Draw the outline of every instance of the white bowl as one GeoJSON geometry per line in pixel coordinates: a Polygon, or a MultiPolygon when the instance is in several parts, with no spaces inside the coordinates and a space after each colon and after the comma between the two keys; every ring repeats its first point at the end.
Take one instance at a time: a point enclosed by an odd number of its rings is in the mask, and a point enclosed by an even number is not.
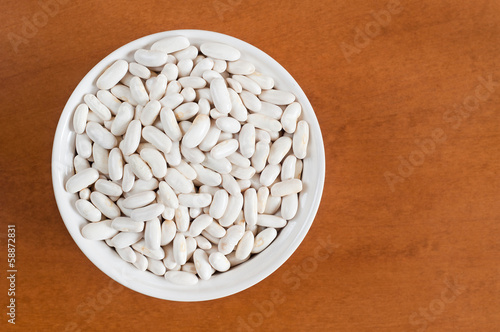
{"type": "Polygon", "coordinates": [[[265,53],[253,46],[236,38],[213,32],[198,30],[178,30],[158,33],[141,38],[121,47],[99,62],[82,80],[75,89],[64,108],[58,124],[54,140],[52,159],[52,174],[54,191],[58,207],[67,229],[80,249],[100,270],[119,283],[140,293],[163,299],[179,301],[200,301],[221,298],[241,291],[259,282],[275,271],[292,255],[306,235],[315,217],[322,195],[325,173],[325,157],[321,131],[313,109],[305,94],[289,73],[277,62],[265,53]],[[132,60],[135,49],[150,47],[153,42],[163,38],[176,35],[186,36],[192,44],[199,46],[203,41],[219,42],[231,45],[241,51],[243,59],[248,60],[255,64],[257,70],[274,78],[277,88],[290,91],[296,95],[303,108],[302,117],[310,124],[310,139],[307,157],[304,161],[304,171],[303,175],[304,189],[300,195],[299,210],[295,218],[291,220],[269,247],[246,262],[231,269],[227,272],[217,274],[207,281],[200,280],[195,286],[179,286],[166,281],[165,278],[137,270],[134,266],[120,259],[114,250],[107,246],[104,241],[91,241],[82,237],[81,228],[88,222],[79,215],[74,206],[78,194],[70,194],[65,191],[64,184],[73,173],[73,159],[75,155],[75,134],[72,130],[72,115],[78,104],[82,103],[84,94],[97,92],[96,79],[106,67],[118,59],[132,60]]]}

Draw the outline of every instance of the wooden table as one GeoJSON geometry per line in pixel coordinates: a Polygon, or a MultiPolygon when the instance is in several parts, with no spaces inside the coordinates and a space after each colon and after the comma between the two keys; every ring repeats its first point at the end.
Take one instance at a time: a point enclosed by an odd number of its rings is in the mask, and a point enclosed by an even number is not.
{"type": "Polygon", "coordinates": [[[64,0],[20,1],[4,0],[1,6],[0,95],[2,102],[0,140],[0,210],[2,261],[1,296],[2,312],[1,330],[15,329],[7,321],[7,224],[15,224],[17,241],[16,328],[21,331],[178,330],[283,331],[498,331],[500,327],[499,267],[500,249],[500,112],[500,1],[290,1],[223,0],[167,2],[71,1],[64,0]],[[327,158],[327,174],[322,203],[310,232],[293,256],[276,272],[256,286],[228,298],[202,303],[177,303],[150,298],[120,286],[101,272],[82,254],[66,230],[54,201],[50,171],[52,140],[62,107],[81,78],[108,53],[136,38],[156,32],[184,28],[214,30],[245,40],[270,54],[294,76],[309,97],[322,128],[327,158]]]}

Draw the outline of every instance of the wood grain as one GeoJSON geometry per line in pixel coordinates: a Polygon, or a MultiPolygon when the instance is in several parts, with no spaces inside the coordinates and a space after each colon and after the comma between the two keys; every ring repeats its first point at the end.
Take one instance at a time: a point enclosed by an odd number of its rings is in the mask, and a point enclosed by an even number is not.
{"type": "Polygon", "coordinates": [[[6,252],[6,224],[17,225],[18,278],[17,283],[17,323],[14,328],[6,323],[7,285],[5,277],[1,277],[2,330],[16,328],[23,331],[173,330],[206,331],[498,331],[500,324],[499,239],[500,225],[500,133],[500,1],[400,1],[400,5],[387,1],[291,1],[221,0],[168,2],[162,1],[22,1],[4,0],[0,5],[0,69],[2,110],[0,114],[0,224],[2,252],[6,252]],[[107,54],[129,41],[151,33],[182,28],[193,28],[217,31],[245,40],[271,55],[295,77],[310,99],[322,129],[327,154],[327,174],[322,204],[311,230],[298,250],[279,270],[254,287],[224,299],[201,303],[179,303],[159,300],[138,294],[113,282],[86,259],[66,231],[53,198],[50,170],[52,140],[62,108],[80,79],[107,54]]]}

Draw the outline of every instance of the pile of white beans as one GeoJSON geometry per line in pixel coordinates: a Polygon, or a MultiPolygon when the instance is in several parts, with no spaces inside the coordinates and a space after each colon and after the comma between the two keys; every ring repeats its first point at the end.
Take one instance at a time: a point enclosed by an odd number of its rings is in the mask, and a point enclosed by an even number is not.
{"type": "Polygon", "coordinates": [[[147,270],[179,285],[194,285],[200,279],[207,280],[217,271],[224,272],[264,250],[276,237],[278,233],[298,211],[298,194],[302,189],[302,159],[306,156],[309,137],[309,125],[300,118],[302,108],[292,93],[276,89],[272,78],[256,71],[254,64],[240,59],[240,51],[228,45],[208,42],[196,47],[184,36],[176,36],[157,41],[148,49],[138,49],[134,55],[135,62],[118,60],[109,66],[95,82],[99,90],[96,94],[86,94],[74,113],[73,126],[76,136],[75,174],[66,182],[66,191],[79,194],[75,209],[90,222],[81,229],[83,237],[92,240],[104,240],[122,259],[143,271],[147,270]]]}

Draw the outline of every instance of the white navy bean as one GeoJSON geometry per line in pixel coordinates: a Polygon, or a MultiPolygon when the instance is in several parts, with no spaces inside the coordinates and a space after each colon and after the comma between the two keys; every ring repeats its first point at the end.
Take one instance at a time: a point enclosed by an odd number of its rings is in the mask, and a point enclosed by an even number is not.
{"type": "Polygon", "coordinates": [[[132,170],[132,169],[131,165],[127,164],[124,167],[123,173],[122,184],[122,188],[124,192],[129,192],[132,188],[134,184],[135,180],[135,176],[132,170]]]}
{"type": "MultiPolygon", "coordinates": [[[[231,195],[229,198],[227,207],[225,212],[223,216],[219,220],[220,226],[227,227],[233,224],[236,220],[239,214],[243,207],[243,203],[244,199],[242,194],[240,193],[236,195],[231,195]]],[[[239,186],[238,189],[239,191],[239,186]]]]}
{"type": "Polygon", "coordinates": [[[207,134],[210,128],[210,120],[209,116],[202,114],[198,114],[194,120],[192,124],[185,134],[182,140],[182,144],[189,148],[193,148],[199,145],[203,140],[207,134]]]}
{"type": "Polygon", "coordinates": [[[111,220],[106,220],[98,222],[89,223],[84,226],[81,231],[83,237],[89,240],[102,240],[109,239],[116,235],[118,231],[111,227],[111,220]]]}
{"type": "Polygon", "coordinates": [[[241,87],[245,90],[250,92],[255,95],[259,95],[262,91],[260,86],[254,81],[247,77],[242,75],[233,75],[232,78],[240,83],[241,87]]]}
{"type": "Polygon", "coordinates": [[[165,253],[163,249],[161,248],[152,250],[145,245],[145,240],[143,239],[132,245],[133,249],[146,256],[157,260],[161,260],[165,257],[165,253]]]}
{"type": "Polygon", "coordinates": [[[298,119],[301,114],[301,106],[298,102],[294,102],[289,105],[286,108],[281,118],[281,122],[284,130],[288,133],[294,133],[296,129],[298,119]]]}
{"type": "Polygon", "coordinates": [[[159,114],[160,110],[162,106],[159,101],[155,100],[152,100],[147,103],[143,109],[141,113],[140,120],[144,127],[145,126],[149,126],[153,124],[159,114]]]}
{"type": "Polygon", "coordinates": [[[193,60],[197,57],[198,53],[198,51],[197,47],[193,46],[190,46],[184,49],[173,53],[174,57],[178,60],[188,59],[193,60]]]}
{"type": "Polygon", "coordinates": [[[134,233],[142,232],[144,229],[144,223],[140,222],[136,222],[130,218],[128,217],[118,217],[114,219],[113,220],[111,226],[115,229],[121,232],[136,232],[134,233]]]}
{"type": "Polygon", "coordinates": [[[179,77],[184,77],[189,75],[192,70],[194,65],[193,60],[189,59],[181,59],[177,64],[178,69],[179,77]]]}
{"type": "Polygon", "coordinates": [[[222,180],[222,179],[221,175],[211,170],[206,168],[199,164],[194,164],[194,163],[190,165],[193,167],[197,174],[197,178],[196,179],[201,183],[210,186],[217,186],[221,184],[222,180]]]}
{"type": "Polygon", "coordinates": [[[226,116],[224,117],[218,118],[216,121],[216,125],[221,131],[231,133],[237,133],[240,131],[241,127],[239,121],[231,117],[226,116]]]}
{"type": "Polygon", "coordinates": [[[209,115],[210,109],[210,104],[208,100],[204,98],[202,98],[198,101],[199,109],[198,114],[202,114],[209,115]]]}
{"type": "Polygon", "coordinates": [[[111,149],[116,146],[117,142],[116,137],[100,124],[95,122],[88,122],[86,127],[86,131],[89,138],[94,142],[106,149],[111,149]]]}
{"type": "Polygon", "coordinates": [[[97,169],[100,172],[105,175],[108,175],[108,168],[109,150],[108,150],[104,148],[100,145],[96,143],[96,144],[93,145],[93,151],[92,155],[94,162],[93,161],[92,167],[97,169]]]}
{"type": "Polygon", "coordinates": [[[270,151],[268,159],[269,164],[275,165],[280,163],[290,150],[292,146],[292,140],[290,137],[284,136],[279,138],[271,145],[270,151]]]}
{"type": "Polygon", "coordinates": [[[239,95],[245,107],[250,110],[254,112],[258,112],[261,110],[262,106],[261,100],[258,99],[256,95],[248,91],[244,90],[239,94],[239,95]]]}
{"type": "Polygon", "coordinates": [[[134,108],[129,103],[125,102],[120,105],[117,114],[111,126],[111,133],[116,136],[120,136],[125,134],[130,122],[134,119],[134,108]]]}
{"type": "Polygon", "coordinates": [[[175,209],[169,207],[165,207],[165,209],[163,213],[162,214],[163,219],[166,220],[173,220],[175,216],[175,209]]]}
{"type": "Polygon", "coordinates": [[[170,138],[161,130],[153,126],[147,126],[142,129],[142,136],[145,140],[153,145],[157,149],[165,153],[169,153],[172,147],[172,142],[170,138]]]}
{"type": "Polygon", "coordinates": [[[194,188],[192,181],[188,179],[179,172],[178,170],[174,169],[169,169],[166,176],[165,175],[165,180],[171,188],[181,193],[190,193],[194,188]]]}
{"type": "Polygon", "coordinates": [[[191,194],[181,194],[178,196],[179,202],[179,204],[183,205],[187,207],[201,208],[210,205],[212,198],[213,197],[209,194],[203,193],[199,194],[193,193],[189,193],[191,194]]]}
{"type": "Polygon", "coordinates": [[[111,242],[114,247],[118,249],[129,247],[143,238],[143,234],[138,232],[120,232],[111,239],[111,242]]]}
{"type": "Polygon", "coordinates": [[[265,102],[262,102],[262,106],[259,112],[258,113],[272,118],[278,120],[280,120],[283,113],[283,111],[281,107],[274,104],[269,103],[265,102]]]}
{"type": "Polygon", "coordinates": [[[234,225],[229,227],[224,237],[222,237],[218,245],[218,249],[222,254],[226,255],[232,252],[240,240],[243,236],[245,232],[245,225],[234,225]]]}
{"type": "Polygon", "coordinates": [[[145,66],[150,67],[155,67],[165,65],[167,62],[167,53],[162,51],[156,50],[152,50],[138,49],[134,54],[134,58],[136,62],[145,66]]]}
{"type": "Polygon", "coordinates": [[[161,99],[159,101],[162,106],[168,109],[174,109],[180,105],[181,105],[184,100],[184,97],[178,92],[168,94],[168,87],[167,89],[167,94],[161,99]]]}
{"type": "Polygon", "coordinates": [[[288,105],[295,101],[295,97],[292,93],[285,91],[271,89],[273,90],[266,90],[262,92],[259,96],[259,98],[263,101],[264,101],[278,105],[288,105]]]}
{"type": "Polygon", "coordinates": [[[123,173],[123,159],[121,151],[119,148],[114,148],[109,152],[108,161],[108,171],[110,179],[114,181],[118,181],[118,180],[122,179],[123,173]]]}
{"type": "Polygon", "coordinates": [[[151,71],[146,67],[142,65],[135,62],[131,62],[130,64],[129,62],[128,69],[129,71],[132,75],[137,76],[143,79],[149,79],[151,76],[151,71]]]}
{"type": "Polygon", "coordinates": [[[222,77],[218,79],[211,80],[210,86],[210,90],[211,96],[215,106],[218,111],[224,114],[228,114],[231,110],[232,105],[231,100],[228,89],[227,89],[225,81],[222,77]]]}
{"type": "Polygon", "coordinates": [[[121,258],[125,261],[131,263],[135,263],[137,259],[137,256],[134,250],[130,247],[126,247],[124,248],[116,248],[116,251],[121,258]]]}
{"type": "Polygon", "coordinates": [[[235,91],[237,93],[241,93],[242,89],[242,88],[241,84],[237,81],[231,78],[227,78],[226,81],[227,82],[229,87],[235,91]]]}
{"type": "Polygon", "coordinates": [[[73,163],[75,171],[75,173],[77,173],[85,169],[90,167],[90,164],[88,160],[84,158],[83,159],[80,155],[76,155],[74,159],[73,158],[73,163]]]}
{"type": "Polygon", "coordinates": [[[157,217],[152,219],[145,222],[144,237],[146,247],[153,250],[160,248],[161,238],[161,226],[160,221],[157,217]]]}
{"type": "Polygon", "coordinates": [[[73,116],[73,127],[74,131],[78,134],[82,134],[85,130],[85,129],[87,122],[87,118],[89,111],[89,107],[85,104],[80,104],[76,109],[73,116]]]}
{"type": "Polygon", "coordinates": [[[232,74],[235,75],[249,75],[255,72],[255,66],[253,63],[243,60],[238,60],[236,61],[231,61],[227,63],[227,71],[232,74]]]}
{"type": "Polygon", "coordinates": [[[182,271],[190,273],[195,274],[197,273],[196,269],[195,264],[191,262],[188,262],[182,266],[180,271],[182,271]]]}
{"type": "Polygon", "coordinates": [[[199,106],[197,103],[193,102],[189,102],[181,105],[177,107],[174,111],[175,116],[177,121],[181,121],[190,119],[197,114],[199,110],[199,106]]]}
{"type": "Polygon", "coordinates": [[[225,44],[212,42],[207,42],[200,45],[200,51],[208,57],[229,61],[235,61],[239,59],[241,55],[239,51],[233,47],[225,44]]]}
{"type": "Polygon", "coordinates": [[[166,268],[162,261],[150,258],[150,257],[147,258],[148,264],[147,269],[153,273],[154,274],[159,276],[163,276],[166,272],[166,268]]]}
{"type": "Polygon", "coordinates": [[[274,82],[273,78],[270,77],[262,74],[262,73],[255,71],[255,72],[249,75],[248,76],[248,77],[256,82],[263,89],[268,90],[273,88],[274,86],[274,82]]]}
{"type": "MultiPolygon", "coordinates": [[[[161,181],[159,184],[159,194],[163,203],[164,204],[168,207],[175,209],[177,209],[179,205],[178,199],[172,188],[165,181],[161,181]]],[[[171,169],[170,172],[172,171],[171,169]]]]}
{"type": "Polygon", "coordinates": [[[167,165],[165,159],[161,153],[157,150],[152,148],[144,148],[140,153],[141,158],[149,165],[153,174],[156,178],[162,178],[166,176],[167,170],[167,165]]]}
{"type": "Polygon", "coordinates": [[[303,190],[302,189],[302,181],[298,179],[293,179],[275,183],[271,188],[271,195],[280,197],[298,193],[303,190]]]}
{"type": "Polygon", "coordinates": [[[190,208],[189,209],[189,213],[190,217],[194,219],[201,215],[202,211],[202,208],[196,208],[192,207],[190,208]]]}
{"type": "Polygon", "coordinates": [[[206,59],[203,59],[195,65],[191,73],[191,76],[196,77],[201,77],[205,72],[209,71],[213,68],[214,64],[213,60],[209,58],[204,58],[206,59]]]}
{"type": "Polygon", "coordinates": [[[118,84],[111,89],[111,93],[117,98],[134,106],[137,105],[137,101],[132,97],[130,89],[128,86],[118,84]]]}
{"type": "Polygon", "coordinates": [[[219,252],[215,252],[209,255],[209,261],[212,267],[216,270],[220,272],[224,272],[230,269],[230,263],[227,259],[225,255],[219,252]]]}
{"type": "Polygon", "coordinates": [[[277,196],[273,196],[269,195],[267,201],[266,206],[264,212],[264,214],[274,214],[280,209],[281,203],[281,197],[277,196]]]}
{"type": "Polygon", "coordinates": [[[186,263],[187,257],[187,251],[186,240],[185,236],[181,233],[177,233],[173,241],[173,250],[174,258],[177,264],[182,266],[182,265],[186,263]]]}
{"type": "Polygon", "coordinates": [[[175,222],[177,226],[177,229],[181,232],[185,232],[188,230],[189,226],[190,219],[189,212],[188,208],[185,206],[179,205],[175,212],[175,222]]]}
{"type": "Polygon", "coordinates": [[[147,191],[149,191],[157,189],[159,184],[158,180],[152,178],[148,180],[146,180],[138,179],[138,180],[134,182],[134,185],[132,189],[127,194],[127,195],[131,195],[142,192],[147,191]]]}
{"type": "Polygon", "coordinates": [[[97,80],[96,84],[98,88],[106,90],[110,89],[118,83],[123,77],[126,73],[128,68],[128,63],[124,60],[118,60],[105,70],[97,80]]]}
{"type": "Polygon", "coordinates": [[[207,82],[202,78],[200,77],[193,76],[189,76],[187,77],[183,77],[179,79],[179,83],[181,84],[183,88],[187,88],[189,87],[195,89],[200,89],[205,87],[207,82]]]}
{"type": "Polygon", "coordinates": [[[95,189],[105,195],[110,196],[120,196],[123,192],[121,186],[111,181],[109,181],[102,179],[100,179],[96,181],[95,185],[95,189]]]}
{"type": "Polygon", "coordinates": [[[191,163],[196,163],[198,164],[204,161],[205,157],[205,155],[202,151],[195,147],[196,148],[189,148],[184,145],[181,144],[180,149],[182,155],[186,160],[187,161],[191,163]]]}
{"type": "Polygon", "coordinates": [[[229,196],[226,190],[221,189],[216,191],[213,197],[212,203],[210,206],[209,215],[215,219],[220,219],[224,214],[226,210],[228,203],[229,196]]]}
{"type": "Polygon", "coordinates": [[[261,129],[256,129],[256,141],[264,142],[265,143],[269,143],[271,142],[271,138],[269,132],[266,131],[261,129]]]}
{"type": "Polygon", "coordinates": [[[90,202],[84,199],[80,199],[75,202],[75,206],[80,215],[86,219],[92,222],[97,222],[101,220],[102,215],[100,211],[90,202]]]}
{"type": "Polygon", "coordinates": [[[297,128],[293,136],[293,150],[294,154],[298,159],[302,159],[306,157],[307,152],[307,148],[309,140],[309,125],[303,119],[297,123],[297,128]]]}
{"type": "Polygon", "coordinates": [[[224,158],[216,159],[212,157],[209,153],[206,153],[205,158],[205,159],[202,163],[202,165],[222,175],[223,174],[227,174],[231,172],[232,166],[228,159],[224,158]]]}
{"type": "Polygon", "coordinates": [[[163,74],[159,74],[154,81],[154,82],[149,90],[149,99],[152,100],[160,100],[164,95],[165,94],[168,81],[167,76],[163,74]]]}
{"type": "Polygon", "coordinates": [[[167,271],[165,274],[165,278],[169,281],[175,284],[183,286],[192,286],[196,285],[199,279],[198,279],[196,275],[188,272],[182,271],[176,271],[170,270],[172,271],[167,271]]]}
{"type": "MultiPolygon", "coordinates": [[[[245,168],[250,167],[251,164],[249,159],[246,158],[239,153],[237,152],[235,152],[230,155],[226,157],[229,162],[234,165],[245,168]]],[[[240,151],[241,149],[241,142],[240,144],[240,151]]]]}
{"type": "Polygon", "coordinates": [[[214,65],[213,70],[219,73],[223,73],[227,68],[227,63],[225,60],[219,59],[213,59],[214,61],[214,65]]]}
{"type": "Polygon", "coordinates": [[[105,216],[110,219],[116,218],[120,216],[121,212],[117,205],[108,197],[99,192],[93,191],[90,196],[90,199],[93,205],[105,216]]]}
{"type": "Polygon", "coordinates": [[[285,226],[286,226],[286,220],[280,217],[273,215],[259,214],[257,220],[257,225],[260,226],[264,227],[281,228],[285,226]]]}
{"type": "Polygon", "coordinates": [[[148,261],[146,257],[136,251],[134,251],[134,253],[136,256],[136,260],[133,264],[138,270],[142,271],[146,271],[146,270],[148,266],[148,261]]]}
{"type": "Polygon", "coordinates": [[[165,132],[173,142],[178,141],[181,139],[182,135],[180,129],[180,128],[175,117],[175,115],[172,110],[167,108],[163,108],[160,113],[161,121],[163,127],[165,132]]]}
{"type": "Polygon", "coordinates": [[[65,188],[66,186],[66,191],[70,193],[74,193],[78,192],[83,189],[88,187],[98,180],[99,176],[99,172],[92,168],[87,168],[72,176],[66,183],[65,188]]]}
{"type": "Polygon", "coordinates": [[[80,199],[88,200],[90,199],[90,195],[91,193],[90,189],[86,188],[85,188],[80,191],[79,190],[79,195],[80,199]]]}
{"type": "Polygon", "coordinates": [[[91,110],[103,120],[110,120],[111,118],[111,113],[109,109],[94,95],[92,94],[86,94],[84,97],[84,101],[87,105],[89,108],[91,110]]]}
{"type": "Polygon", "coordinates": [[[253,124],[256,128],[263,129],[270,132],[279,132],[282,128],[281,123],[277,120],[265,115],[257,113],[253,113],[255,114],[249,114],[247,119],[248,123],[249,123],[253,124]]]}
{"type": "Polygon", "coordinates": [[[172,37],[168,37],[157,41],[151,46],[151,50],[156,50],[161,51],[165,53],[173,53],[185,49],[190,46],[190,42],[186,37],[182,36],[176,36],[172,37]]]}
{"type": "Polygon", "coordinates": [[[230,88],[231,89],[228,89],[230,97],[231,103],[231,108],[230,115],[237,120],[242,122],[247,120],[248,112],[241,99],[238,93],[234,90],[230,88]]]}
{"type": "Polygon", "coordinates": [[[250,188],[245,191],[244,196],[244,215],[246,222],[249,226],[254,226],[257,222],[258,205],[257,194],[256,190],[254,188],[250,188]]]}
{"type": "Polygon", "coordinates": [[[193,254],[197,247],[197,245],[196,241],[193,237],[189,236],[186,233],[186,245],[187,257],[187,261],[191,260],[193,254]]]}
{"type": "Polygon", "coordinates": [[[187,179],[192,180],[196,179],[197,175],[197,174],[193,167],[192,167],[187,163],[183,160],[176,166],[174,167],[183,175],[187,178],[187,179]]]}
{"type": "Polygon", "coordinates": [[[252,178],[256,172],[255,168],[251,167],[249,167],[245,168],[237,166],[233,166],[231,171],[230,174],[236,178],[239,179],[244,180],[252,178]]]}
{"type": "Polygon", "coordinates": [[[197,243],[197,245],[200,249],[207,250],[212,248],[212,244],[206,238],[201,235],[194,237],[197,243]]]}
{"type": "Polygon", "coordinates": [[[191,87],[187,87],[187,88],[182,89],[180,93],[183,97],[185,102],[191,102],[195,100],[196,98],[196,94],[195,90],[191,87]]]}
{"type": "Polygon", "coordinates": [[[288,155],[285,159],[282,164],[281,171],[281,179],[282,181],[292,179],[294,178],[296,162],[297,162],[297,158],[293,155],[288,155]]]}
{"type": "Polygon", "coordinates": [[[194,253],[193,255],[193,259],[196,269],[196,271],[199,276],[202,280],[208,280],[214,272],[215,271],[210,264],[208,256],[205,251],[201,249],[197,249],[194,253]]]}
{"type": "Polygon", "coordinates": [[[135,76],[131,79],[130,84],[130,90],[132,97],[136,100],[139,105],[146,105],[146,104],[149,100],[149,96],[143,83],[141,79],[140,78],[135,76]]]}
{"type": "Polygon", "coordinates": [[[175,81],[178,77],[178,68],[175,64],[171,63],[167,63],[162,70],[161,73],[162,74],[166,76],[168,82],[175,81]]]}
{"type": "Polygon", "coordinates": [[[189,234],[193,237],[200,235],[202,231],[206,229],[213,221],[213,219],[210,215],[204,214],[202,214],[193,220],[189,229],[189,234]]]}
{"type": "Polygon", "coordinates": [[[130,217],[135,221],[138,222],[144,221],[151,220],[161,215],[164,210],[165,206],[163,204],[155,203],[156,204],[151,204],[147,206],[139,208],[133,210],[130,217]]]}
{"type": "Polygon", "coordinates": [[[298,210],[298,195],[296,194],[289,194],[291,195],[284,196],[282,199],[281,210],[281,217],[287,220],[290,220],[294,218],[298,210]]]}
{"type": "Polygon", "coordinates": [[[177,228],[173,220],[166,220],[162,223],[161,228],[161,239],[160,244],[161,246],[165,246],[172,242],[176,234],[177,228]]]}
{"type": "Polygon", "coordinates": [[[182,158],[181,155],[179,145],[179,141],[172,142],[172,146],[170,152],[165,154],[165,158],[169,166],[173,166],[174,167],[180,164],[182,158]]]}
{"type": "Polygon", "coordinates": [[[269,188],[267,187],[262,187],[258,189],[257,194],[257,210],[260,214],[264,213],[269,195],[269,188]]]}
{"type": "Polygon", "coordinates": [[[116,115],[122,102],[114,96],[112,95],[110,91],[106,90],[99,90],[96,95],[99,100],[110,110],[113,115],[116,115]]]}
{"type": "Polygon", "coordinates": [[[215,126],[211,126],[208,131],[201,143],[199,145],[199,149],[203,151],[209,151],[216,145],[221,132],[221,130],[215,126]]]}
{"type": "Polygon", "coordinates": [[[222,175],[222,187],[231,195],[236,196],[240,194],[241,192],[240,188],[239,188],[238,184],[233,176],[229,174],[226,174],[222,175]]]}
{"type": "Polygon", "coordinates": [[[238,141],[235,139],[230,139],[221,142],[217,144],[211,149],[210,154],[211,154],[213,158],[218,159],[229,156],[229,155],[233,153],[238,149],[239,145],[238,141]]]}
{"type": "Polygon", "coordinates": [[[142,126],[140,120],[134,120],[129,123],[122,142],[120,144],[120,148],[122,151],[123,155],[128,156],[134,153],[137,149],[139,145],[141,138],[141,134],[142,126]]]}
{"type": "Polygon", "coordinates": [[[251,158],[255,151],[255,129],[254,125],[250,124],[245,124],[241,129],[239,133],[239,148],[242,156],[246,158],[251,158]]]}
{"type": "Polygon", "coordinates": [[[241,260],[246,259],[250,255],[253,248],[255,239],[254,238],[254,234],[250,231],[246,231],[237,246],[235,253],[236,258],[241,260]]]}
{"type": "MultiPolygon", "coordinates": [[[[223,79],[222,75],[219,73],[213,70],[210,70],[203,72],[202,77],[206,82],[210,84],[214,79],[223,79]]],[[[193,73],[190,74],[193,75],[193,73]]]]}
{"type": "Polygon", "coordinates": [[[153,202],[156,198],[156,195],[154,191],[142,191],[144,192],[137,193],[130,196],[124,199],[122,203],[125,208],[130,209],[135,209],[146,206],[153,202]]]}
{"type": "Polygon", "coordinates": [[[142,158],[137,154],[133,154],[128,157],[128,163],[131,167],[132,172],[140,179],[146,181],[151,179],[153,175],[151,170],[150,168],[142,158]]]}
{"type": "Polygon", "coordinates": [[[266,228],[255,237],[254,246],[252,250],[252,253],[259,253],[268,247],[271,242],[276,238],[277,234],[277,233],[276,229],[272,228],[266,228]]]}

